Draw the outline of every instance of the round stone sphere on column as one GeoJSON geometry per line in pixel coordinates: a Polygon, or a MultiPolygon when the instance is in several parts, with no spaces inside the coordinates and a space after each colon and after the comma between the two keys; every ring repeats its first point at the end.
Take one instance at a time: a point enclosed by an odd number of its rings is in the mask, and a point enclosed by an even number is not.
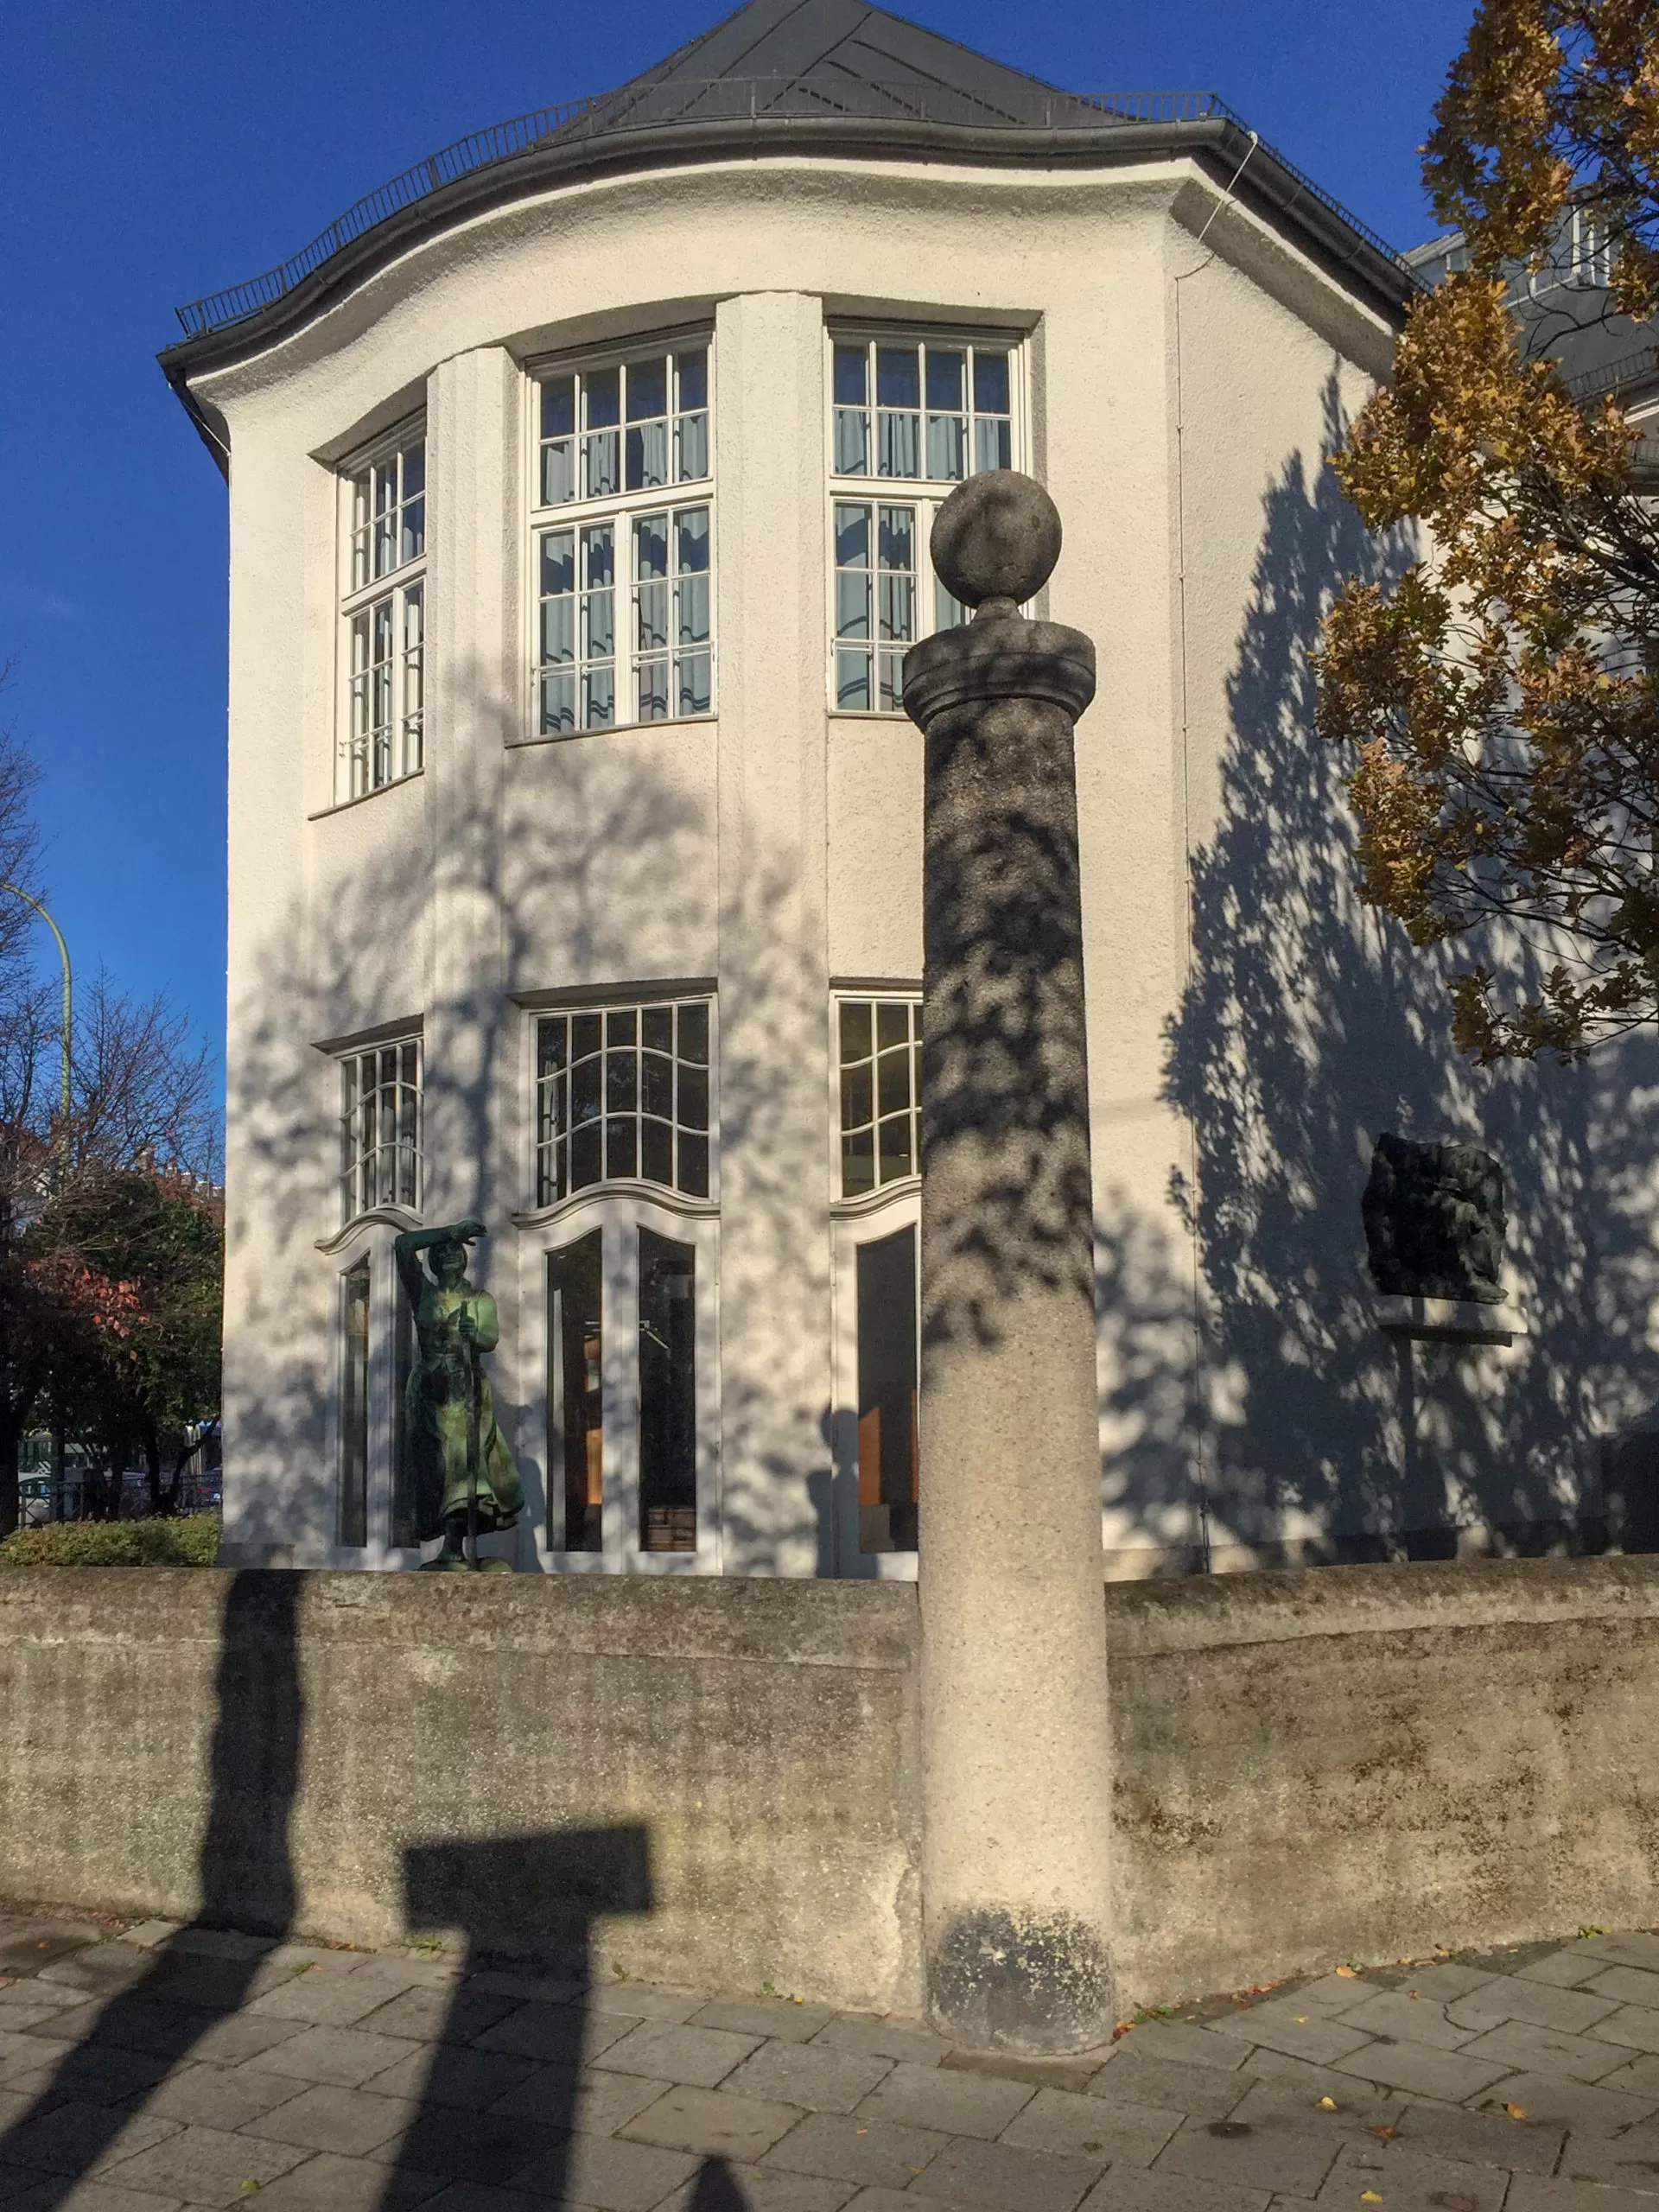
{"type": "Polygon", "coordinates": [[[1046,491],[1027,475],[1001,469],[976,475],[957,488],[939,508],[931,535],[930,550],[936,574],[960,602],[989,613],[1014,612],[1046,582],[1060,556],[1063,535],[1060,514],[1046,491]]]}

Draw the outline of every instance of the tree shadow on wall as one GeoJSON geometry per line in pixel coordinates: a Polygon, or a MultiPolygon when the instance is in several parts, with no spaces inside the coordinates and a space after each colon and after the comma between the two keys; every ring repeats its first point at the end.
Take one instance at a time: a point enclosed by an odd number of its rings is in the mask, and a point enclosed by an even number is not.
{"type": "MultiPolygon", "coordinates": [[[[1586,1068],[1473,1066],[1451,1046],[1445,957],[1412,948],[1400,927],[1357,903],[1343,756],[1318,739],[1309,648],[1340,577],[1383,575],[1391,556],[1362,529],[1327,464],[1344,434],[1333,379],[1318,467],[1294,454],[1267,494],[1251,601],[1227,690],[1229,728],[1214,832],[1192,855],[1190,981],[1169,1031],[1165,1094],[1191,1124],[1197,1176],[1173,1193],[1197,1240],[1202,1284],[1200,1477],[1213,1541],[1260,1543],[1300,1535],[1316,1558],[1332,1538],[1406,1530],[1423,1552],[1449,1548],[1452,1524],[1476,1520],[1541,1531],[1595,1507],[1594,1437],[1630,1419],[1659,1382],[1645,1328],[1659,1274],[1643,1204],[1659,1130],[1658,1068],[1649,1039],[1610,1047],[1586,1068]],[[1478,1142],[1497,1155],[1507,1178],[1510,1256],[1530,1310],[1531,1332],[1510,1352],[1390,1343],[1376,1329],[1358,1207],[1375,1138],[1382,1131],[1478,1142]]],[[[1528,949],[1500,944],[1478,954],[1502,974],[1527,974],[1528,949]]]]}
{"type": "MultiPolygon", "coordinates": [[[[360,1248],[372,1249],[377,1332],[396,1309],[388,1219],[349,1253],[338,1249],[340,1065],[317,1046],[423,1022],[423,1219],[485,1214],[492,1235],[477,1248],[474,1274],[511,1308],[515,1277],[526,1301],[539,1298],[532,1243],[557,1242],[556,1226],[515,1232],[509,1216],[529,1206],[534,1103],[526,1086],[524,1033],[535,995],[721,980],[720,1100],[726,1214],[742,1231],[722,1235],[721,1289],[741,1349],[767,1311],[794,1298],[812,1313],[794,1368],[727,1357],[720,1372],[722,1516],[728,1567],[791,1559],[797,1572],[830,1563],[828,1167],[823,1122],[830,1074],[820,930],[801,895],[798,860],[743,829],[745,867],[721,894],[712,777],[699,770],[699,739],[631,728],[531,747],[507,743],[511,725],[481,665],[458,677],[447,712],[471,726],[487,772],[439,784],[437,769],[312,830],[319,847],[308,903],[289,902],[238,987],[230,1065],[230,1263],[238,1288],[236,1354],[227,1370],[227,1431],[232,1459],[259,1476],[234,1482],[227,1503],[227,1559],[276,1554],[319,1562],[338,1525],[337,1457],[327,1401],[340,1327],[334,1279],[360,1248]],[[821,1251],[802,1251],[802,1191],[823,1192],[821,1251]],[[256,1216],[238,1195],[256,1184],[264,1193],[256,1216]],[[317,1345],[316,1358],[293,1357],[296,1335],[317,1345]]],[[[529,1523],[547,1521],[546,1440],[536,1418],[546,1379],[522,1369],[515,1332],[507,1327],[492,1365],[498,1414],[525,1477],[529,1523]]],[[[377,1454],[391,1426],[387,1386],[372,1383],[377,1454]]]]}

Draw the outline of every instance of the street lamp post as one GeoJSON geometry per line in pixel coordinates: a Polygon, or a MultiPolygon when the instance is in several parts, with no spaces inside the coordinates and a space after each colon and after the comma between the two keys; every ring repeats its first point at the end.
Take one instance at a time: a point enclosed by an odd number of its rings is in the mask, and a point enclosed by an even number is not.
{"type": "Polygon", "coordinates": [[[58,946],[63,973],[60,1049],[60,1141],[67,1151],[72,1103],[72,1056],[73,980],[70,959],[63,935],[44,904],[14,883],[0,880],[0,892],[10,892],[24,901],[46,922],[58,946]]]}
{"type": "MultiPolygon", "coordinates": [[[[61,931],[42,901],[9,880],[0,882],[0,892],[10,892],[32,908],[50,928],[60,954],[63,972],[60,1045],[60,1084],[59,1143],[62,1165],[67,1166],[70,1148],[73,1096],[72,1069],[73,977],[69,954],[61,931]]],[[[54,1407],[53,1430],[54,1483],[53,1519],[62,1521],[65,1509],[65,1435],[60,1410],[54,1407]]]]}

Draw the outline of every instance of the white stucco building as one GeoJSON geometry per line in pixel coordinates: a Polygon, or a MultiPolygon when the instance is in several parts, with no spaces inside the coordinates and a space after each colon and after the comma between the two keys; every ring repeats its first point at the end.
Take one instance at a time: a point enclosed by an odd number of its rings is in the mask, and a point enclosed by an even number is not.
{"type": "Polygon", "coordinates": [[[1099,1248],[1103,1541],[1110,1573],[1599,1538],[1605,1447],[1652,1399],[1651,1070],[1631,1052],[1586,1072],[1476,1071],[1457,1063],[1434,972],[1352,900],[1337,763],[1314,740],[1306,650],[1335,578],[1375,559],[1323,461],[1387,360],[1411,278],[1399,262],[1212,101],[1073,99],[855,0],[757,0],[617,94],[505,126],[409,172],[274,276],[197,306],[163,365],[230,480],[230,880],[225,1555],[229,1562],[415,1567],[398,1412],[410,1339],[391,1249],[399,1229],[481,1216],[474,1271],[499,1303],[493,1390],[529,1503],[504,1550],[524,1570],[906,1575],[916,1570],[914,1051],[920,991],[920,741],[895,696],[905,645],[956,615],[927,569],[931,514],[963,471],[1011,463],[1049,486],[1067,535],[1043,611],[1095,638],[1100,687],[1077,737],[1099,1248]],[[1380,1130],[1483,1141],[1506,1168],[1515,1290],[1529,1325],[1503,1345],[1408,1344],[1378,1326],[1358,1205],[1380,1130]]]}

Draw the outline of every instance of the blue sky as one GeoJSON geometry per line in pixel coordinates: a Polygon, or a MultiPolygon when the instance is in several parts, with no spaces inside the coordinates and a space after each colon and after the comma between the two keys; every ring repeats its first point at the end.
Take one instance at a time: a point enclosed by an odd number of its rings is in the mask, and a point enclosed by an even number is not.
{"type": "MultiPolygon", "coordinates": [[[[127,989],[166,989],[218,1049],[223,1026],[225,525],[223,485],[153,361],[174,334],[173,306],[263,270],[295,251],[358,196],[425,154],[485,124],[614,85],[729,11],[714,0],[594,10],[561,0],[4,0],[0,149],[0,655],[19,664],[0,713],[41,761],[48,896],[81,972],[104,966],[127,989]]],[[[1430,0],[1165,0],[1154,8],[1067,0],[915,0],[912,18],[1053,82],[1084,91],[1214,90],[1335,196],[1397,245],[1429,235],[1415,150],[1469,11],[1430,0]]]]}

